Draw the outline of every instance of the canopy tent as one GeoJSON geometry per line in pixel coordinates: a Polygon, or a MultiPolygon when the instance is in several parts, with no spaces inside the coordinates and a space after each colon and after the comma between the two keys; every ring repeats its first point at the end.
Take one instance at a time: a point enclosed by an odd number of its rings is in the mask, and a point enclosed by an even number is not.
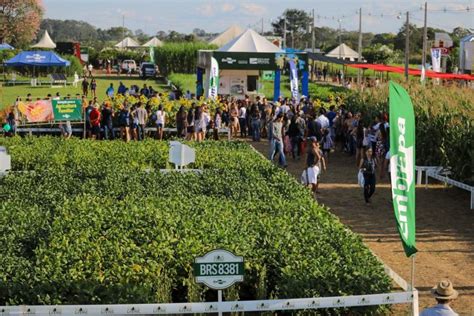
{"type": "MultiPolygon", "coordinates": [[[[364,69],[371,69],[376,71],[389,72],[397,73],[402,74],[404,73],[404,68],[400,67],[377,64],[348,64],[349,67],[364,69]]],[[[474,76],[465,74],[460,74],[438,73],[433,71],[425,70],[425,76],[431,78],[437,78],[451,80],[455,79],[458,80],[474,80],[474,76]]],[[[421,76],[421,70],[415,69],[410,68],[408,72],[410,75],[421,76]]]]}
{"type": "Polygon", "coordinates": [[[352,61],[358,60],[359,56],[359,54],[351,48],[345,44],[343,43],[338,46],[324,56],[337,58],[352,61]]]}
{"type": "Polygon", "coordinates": [[[52,49],[56,48],[56,45],[52,40],[47,30],[46,29],[43,35],[43,36],[38,43],[30,47],[35,48],[43,48],[52,49]]]}
{"type": "Polygon", "coordinates": [[[312,52],[308,53],[308,58],[314,61],[330,63],[332,63],[340,65],[346,65],[356,63],[356,62],[340,59],[333,57],[329,57],[320,53],[310,53],[312,52]]]}
{"type": "Polygon", "coordinates": [[[248,29],[243,33],[223,46],[216,51],[221,52],[234,52],[257,53],[274,53],[285,52],[252,29],[248,29]]]}
{"type": "Polygon", "coordinates": [[[1,45],[0,43],[0,50],[11,50],[15,48],[10,45],[6,43],[2,43],[1,45]]]}
{"type": "Polygon", "coordinates": [[[459,57],[460,70],[463,72],[469,72],[469,69],[473,75],[474,73],[474,34],[471,34],[464,37],[460,40],[459,57]]]}
{"type": "Polygon", "coordinates": [[[40,67],[63,66],[69,66],[70,62],[60,57],[54,53],[50,51],[23,51],[18,54],[9,60],[5,62],[5,66],[31,66],[40,67]]]}
{"type": "Polygon", "coordinates": [[[141,46],[144,47],[159,47],[163,45],[163,44],[158,38],[154,37],[153,38],[141,46]]]}
{"type": "Polygon", "coordinates": [[[140,47],[140,44],[133,39],[129,37],[127,37],[115,45],[115,47],[120,48],[135,48],[140,47]]]}
{"type": "Polygon", "coordinates": [[[210,41],[209,44],[213,44],[219,46],[217,47],[221,47],[237,37],[243,33],[244,31],[243,29],[236,25],[232,25],[227,29],[219,35],[210,41]]]}

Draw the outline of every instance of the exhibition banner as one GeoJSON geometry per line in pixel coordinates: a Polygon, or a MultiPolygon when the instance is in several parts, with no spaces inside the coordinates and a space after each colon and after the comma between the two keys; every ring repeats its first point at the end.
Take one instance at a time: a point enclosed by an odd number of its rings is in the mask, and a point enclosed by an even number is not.
{"type": "Polygon", "coordinates": [[[82,107],[81,100],[74,99],[72,100],[52,100],[52,104],[54,119],[56,121],[82,121],[82,107]]]}
{"type": "Polygon", "coordinates": [[[405,89],[396,83],[390,82],[389,86],[390,138],[390,169],[393,205],[398,229],[406,256],[409,257],[417,252],[416,245],[415,202],[415,122],[413,106],[410,98],[405,89]]]}
{"type": "Polygon", "coordinates": [[[46,122],[53,121],[53,112],[51,100],[37,100],[35,101],[27,102],[19,101],[17,104],[18,111],[24,116],[25,116],[28,123],[33,123],[46,122]]]}
{"type": "Polygon", "coordinates": [[[296,65],[294,61],[290,59],[289,61],[290,73],[290,83],[292,99],[298,102],[299,101],[298,82],[298,75],[296,65]]]}
{"type": "Polygon", "coordinates": [[[211,99],[216,99],[218,95],[219,77],[219,66],[217,61],[215,58],[211,58],[211,66],[209,78],[209,88],[208,97],[211,99]]]}

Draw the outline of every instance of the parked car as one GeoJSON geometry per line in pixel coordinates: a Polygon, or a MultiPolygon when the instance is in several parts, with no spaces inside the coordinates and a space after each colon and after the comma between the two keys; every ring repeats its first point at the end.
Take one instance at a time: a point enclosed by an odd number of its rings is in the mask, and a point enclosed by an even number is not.
{"type": "Polygon", "coordinates": [[[132,73],[137,71],[137,66],[135,61],[133,60],[124,60],[121,65],[122,72],[123,72],[127,73],[129,69],[130,69],[132,73]]]}
{"type": "Polygon", "coordinates": [[[147,62],[142,62],[140,66],[140,76],[143,78],[152,77],[156,77],[158,70],[157,66],[153,63],[147,62]]]}

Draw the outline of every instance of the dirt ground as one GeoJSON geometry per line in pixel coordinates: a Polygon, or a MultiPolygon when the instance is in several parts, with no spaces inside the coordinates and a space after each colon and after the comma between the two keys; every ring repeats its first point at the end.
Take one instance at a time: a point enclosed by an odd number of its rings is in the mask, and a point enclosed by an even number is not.
{"type": "MultiPolygon", "coordinates": [[[[466,191],[450,188],[445,188],[443,184],[430,184],[426,190],[424,185],[416,188],[416,207],[417,247],[415,279],[415,286],[420,292],[420,312],[426,307],[435,303],[429,291],[441,278],[449,278],[459,292],[459,297],[452,305],[453,309],[461,315],[474,315],[474,210],[469,209],[470,194],[466,191]]],[[[411,259],[406,258],[397,232],[395,219],[391,202],[389,180],[377,180],[376,191],[369,206],[364,202],[362,190],[357,183],[357,170],[355,158],[340,152],[335,152],[330,154],[327,172],[322,174],[319,191],[317,198],[318,203],[326,205],[343,223],[362,236],[366,245],[390,267],[404,279],[410,283],[411,269],[411,259]]],[[[297,161],[289,158],[287,172],[299,178],[304,167],[304,159],[297,161]]],[[[268,156],[268,141],[257,142],[251,144],[266,157],[268,156]]],[[[394,315],[408,314],[409,309],[408,305],[398,305],[393,310],[394,315]]]]}

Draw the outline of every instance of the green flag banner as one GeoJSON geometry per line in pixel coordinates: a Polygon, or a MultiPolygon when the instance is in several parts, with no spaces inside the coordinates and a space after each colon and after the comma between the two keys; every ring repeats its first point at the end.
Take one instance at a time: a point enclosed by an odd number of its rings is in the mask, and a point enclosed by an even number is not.
{"type": "Polygon", "coordinates": [[[82,121],[82,109],[81,100],[77,99],[73,99],[71,100],[52,100],[52,105],[54,117],[54,121],[82,121]]]}
{"type": "Polygon", "coordinates": [[[392,193],[393,203],[398,229],[402,242],[405,253],[409,257],[417,252],[416,248],[415,227],[415,179],[414,175],[415,159],[415,123],[413,106],[410,98],[405,89],[396,83],[390,82],[389,90],[390,124],[390,162],[392,193]]]}

